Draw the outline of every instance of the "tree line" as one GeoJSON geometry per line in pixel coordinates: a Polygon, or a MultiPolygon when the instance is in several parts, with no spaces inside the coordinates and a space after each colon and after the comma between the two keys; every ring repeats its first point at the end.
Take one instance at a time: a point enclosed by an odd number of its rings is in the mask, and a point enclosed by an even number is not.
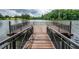
{"type": "Polygon", "coordinates": [[[79,18],[79,10],[67,9],[56,9],[54,10],[53,10],[50,12],[41,16],[43,18],[41,19],[52,20],[78,20],[79,18]]]}
{"type": "Polygon", "coordinates": [[[22,14],[21,16],[15,15],[16,16],[11,16],[5,15],[4,17],[1,13],[0,16],[0,20],[4,20],[11,19],[9,20],[14,19],[14,20],[21,19],[29,19],[27,20],[31,19],[31,16],[27,14],[22,14]]]}

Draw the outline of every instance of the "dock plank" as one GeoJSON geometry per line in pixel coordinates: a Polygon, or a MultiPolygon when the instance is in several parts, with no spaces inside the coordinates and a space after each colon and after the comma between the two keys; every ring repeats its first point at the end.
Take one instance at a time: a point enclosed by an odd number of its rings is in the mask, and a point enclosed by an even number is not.
{"type": "MultiPolygon", "coordinates": [[[[47,29],[45,28],[48,26],[44,25],[34,25],[33,29],[34,28],[33,34],[30,39],[32,42],[28,43],[29,44],[28,48],[35,49],[49,49],[47,48],[51,49],[49,48],[55,48],[53,42],[52,43],[47,33],[47,29]]],[[[24,48],[27,48],[27,44],[25,44],[24,48]]]]}

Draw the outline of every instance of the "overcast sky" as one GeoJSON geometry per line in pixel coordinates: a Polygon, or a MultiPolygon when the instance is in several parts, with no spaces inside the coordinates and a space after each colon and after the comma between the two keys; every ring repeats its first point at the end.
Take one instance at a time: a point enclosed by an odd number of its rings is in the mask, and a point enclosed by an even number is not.
{"type": "Polygon", "coordinates": [[[40,15],[45,14],[51,11],[51,9],[0,9],[0,13],[5,16],[6,15],[12,16],[24,14],[28,14],[32,16],[42,16],[40,15]]]}

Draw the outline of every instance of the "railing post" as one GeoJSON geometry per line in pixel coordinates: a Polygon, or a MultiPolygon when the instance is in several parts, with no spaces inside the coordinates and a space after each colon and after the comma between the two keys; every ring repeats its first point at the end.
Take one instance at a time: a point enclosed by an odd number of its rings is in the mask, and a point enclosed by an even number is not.
{"type": "Polygon", "coordinates": [[[11,34],[11,22],[9,20],[9,34],[11,34]]]}
{"type": "Polygon", "coordinates": [[[70,21],[70,35],[71,33],[72,25],[72,21],[70,21]]]}
{"type": "Polygon", "coordinates": [[[16,41],[13,41],[12,44],[13,49],[16,49],[16,41]]]}
{"type": "Polygon", "coordinates": [[[10,42],[9,47],[10,50],[12,48],[12,44],[10,42]]]}

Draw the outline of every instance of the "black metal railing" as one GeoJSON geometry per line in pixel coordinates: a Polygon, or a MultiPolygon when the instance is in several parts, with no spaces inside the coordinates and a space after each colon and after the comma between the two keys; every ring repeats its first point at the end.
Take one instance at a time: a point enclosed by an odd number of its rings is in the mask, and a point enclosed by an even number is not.
{"type": "Polygon", "coordinates": [[[47,28],[47,32],[49,36],[50,37],[52,42],[54,43],[55,47],[55,48],[60,49],[79,49],[79,44],[76,43],[71,39],[65,36],[59,32],[48,26],[47,28]]]}
{"type": "Polygon", "coordinates": [[[0,49],[18,49],[23,48],[24,45],[29,38],[33,32],[33,27],[31,26],[18,33],[13,35],[5,40],[1,42],[0,43],[0,49]]]}

